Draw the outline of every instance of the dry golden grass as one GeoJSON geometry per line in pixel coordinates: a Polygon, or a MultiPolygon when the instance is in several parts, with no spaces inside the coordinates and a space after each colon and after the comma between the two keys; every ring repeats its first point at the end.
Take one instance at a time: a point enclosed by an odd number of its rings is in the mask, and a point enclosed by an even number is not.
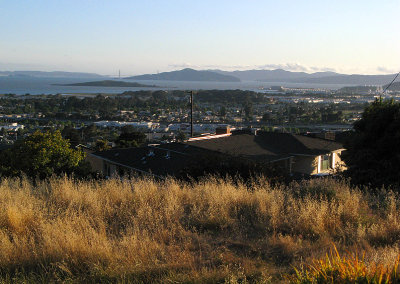
{"type": "Polygon", "coordinates": [[[171,179],[160,182],[145,178],[101,181],[78,181],[67,178],[56,178],[33,185],[26,179],[3,179],[0,184],[0,277],[2,282],[26,281],[117,282],[146,283],[150,282],[249,283],[285,282],[287,274],[294,274],[294,267],[322,258],[334,243],[339,251],[365,252],[365,263],[389,265],[395,261],[399,254],[400,226],[400,200],[394,193],[386,192],[375,196],[366,194],[342,181],[329,179],[313,180],[272,187],[261,177],[249,185],[211,177],[196,183],[184,183],[171,179]]]}
{"type": "Polygon", "coordinates": [[[335,246],[334,246],[332,251],[326,255],[325,259],[317,260],[313,260],[311,265],[302,266],[300,271],[296,269],[296,275],[287,279],[291,282],[300,284],[311,283],[364,283],[379,284],[384,283],[388,284],[400,282],[400,273],[399,268],[400,260],[398,256],[392,265],[378,264],[372,262],[367,263],[364,258],[364,254],[361,258],[356,254],[340,255],[335,246]]]}

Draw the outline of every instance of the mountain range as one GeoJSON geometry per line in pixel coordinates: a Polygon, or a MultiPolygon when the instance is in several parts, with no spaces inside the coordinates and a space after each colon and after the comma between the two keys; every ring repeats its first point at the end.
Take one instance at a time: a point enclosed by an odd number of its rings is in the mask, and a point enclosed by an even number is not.
{"type": "Polygon", "coordinates": [[[156,74],[148,74],[136,76],[128,77],[124,79],[141,80],[158,80],[179,81],[203,81],[226,82],[240,82],[240,79],[234,76],[229,75],[207,70],[203,71],[194,70],[194,69],[187,68],[179,71],[164,72],[156,74]]]}
{"type": "Polygon", "coordinates": [[[332,72],[318,72],[310,74],[305,72],[296,72],[288,71],[281,69],[277,69],[273,70],[256,70],[234,71],[210,70],[221,74],[234,76],[238,78],[243,81],[252,81],[279,82],[282,80],[286,81],[290,80],[297,81],[295,80],[302,81],[311,78],[320,78],[339,75],[338,73],[332,72]]]}
{"type": "MultiPolygon", "coordinates": [[[[395,91],[400,91],[400,82],[394,82],[389,88],[388,90],[395,91]]],[[[387,88],[389,84],[387,84],[383,86],[383,89],[386,89],[387,88]]]]}
{"type": "Polygon", "coordinates": [[[230,72],[226,71],[214,70],[214,71],[222,74],[234,76],[244,81],[278,82],[302,83],[335,84],[380,85],[386,84],[392,80],[395,74],[385,75],[366,75],[352,74],[350,75],[333,72],[319,72],[311,73],[286,71],[282,69],[278,69],[274,70],[257,70],[235,71],[230,72]]]}
{"type": "Polygon", "coordinates": [[[35,77],[56,78],[104,78],[105,76],[93,73],[75,72],[53,71],[49,72],[43,71],[0,71],[0,76],[19,77],[35,77]]]}
{"type": "MultiPolygon", "coordinates": [[[[287,71],[282,69],[268,70],[254,70],[234,71],[212,70],[197,70],[186,68],[181,70],[151,74],[138,75],[124,78],[131,80],[145,80],[188,81],[221,82],[232,82],[249,81],[279,83],[290,83],[331,84],[354,85],[385,85],[394,78],[395,74],[383,75],[368,75],[352,74],[350,75],[333,72],[318,72],[312,73],[287,71]]],[[[31,71],[0,71],[0,76],[19,77],[44,77],[55,78],[59,77],[68,78],[101,78],[105,79],[107,76],[92,73],[53,71],[55,72],[31,71]]]]}
{"type": "Polygon", "coordinates": [[[350,75],[333,72],[318,72],[312,73],[287,71],[282,69],[268,70],[256,70],[234,71],[210,70],[205,70],[199,71],[189,68],[180,70],[155,74],[150,74],[128,77],[124,79],[145,80],[160,80],[183,81],[204,81],[227,82],[250,81],[270,82],[295,83],[332,84],[366,85],[383,85],[391,81],[395,74],[385,75],[364,75],[354,74],[350,75]]]}

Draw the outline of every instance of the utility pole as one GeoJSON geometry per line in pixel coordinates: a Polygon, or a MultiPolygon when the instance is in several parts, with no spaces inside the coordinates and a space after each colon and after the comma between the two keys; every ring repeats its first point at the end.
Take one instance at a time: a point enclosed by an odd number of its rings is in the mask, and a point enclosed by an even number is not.
{"type": "Polygon", "coordinates": [[[194,135],[193,128],[193,110],[194,106],[193,97],[194,92],[192,90],[191,92],[190,100],[191,102],[191,137],[195,136],[194,135]]]}

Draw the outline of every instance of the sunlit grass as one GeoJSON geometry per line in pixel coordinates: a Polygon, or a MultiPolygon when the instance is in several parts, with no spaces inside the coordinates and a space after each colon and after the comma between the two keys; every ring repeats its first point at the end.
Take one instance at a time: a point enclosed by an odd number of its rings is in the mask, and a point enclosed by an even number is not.
{"type": "Polygon", "coordinates": [[[334,245],[329,255],[328,253],[325,258],[320,260],[313,260],[312,264],[304,265],[299,269],[295,269],[296,275],[288,280],[293,283],[374,283],[379,284],[384,283],[400,283],[399,264],[399,255],[392,265],[388,265],[372,263],[367,263],[363,254],[361,258],[356,254],[347,253],[341,256],[334,245]]]}
{"type": "Polygon", "coordinates": [[[350,186],[345,182],[326,179],[272,186],[262,177],[249,184],[211,177],[195,183],[187,183],[174,180],[158,181],[144,178],[79,181],[68,178],[56,178],[34,184],[25,179],[3,179],[0,184],[0,279],[6,282],[30,282],[67,281],[160,283],[171,282],[228,282],[257,283],[285,281],[287,275],[295,275],[294,267],[312,263],[313,259],[321,259],[334,243],[339,252],[365,253],[361,260],[368,267],[372,264],[387,266],[395,264],[399,253],[400,229],[399,197],[387,191],[377,195],[371,195],[350,186]]]}

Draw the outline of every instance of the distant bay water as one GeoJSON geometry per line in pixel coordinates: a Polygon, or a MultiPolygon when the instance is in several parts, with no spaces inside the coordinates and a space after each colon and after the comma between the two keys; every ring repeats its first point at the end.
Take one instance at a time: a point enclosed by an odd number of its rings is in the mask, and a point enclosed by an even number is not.
{"type": "Polygon", "coordinates": [[[102,80],[109,80],[109,77],[99,78],[55,78],[33,77],[16,77],[0,76],[0,94],[13,94],[22,95],[28,93],[32,95],[47,94],[83,94],[87,93],[92,94],[101,93],[118,94],[127,91],[152,90],[185,90],[214,89],[227,90],[232,89],[249,90],[258,92],[262,92],[262,88],[267,88],[271,86],[279,86],[303,88],[313,88],[330,89],[334,90],[349,85],[335,84],[321,84],[278,82],[257,82],[253,81],[231,82],[211,82],[177,81],[141,80],[123,80],[127,82],[136,82],[148,85],[157,85],[161,88],[145,87],[100,87],[78,86],[62,86],[53,84],[67,84],[78,83],[102,80]]]}

